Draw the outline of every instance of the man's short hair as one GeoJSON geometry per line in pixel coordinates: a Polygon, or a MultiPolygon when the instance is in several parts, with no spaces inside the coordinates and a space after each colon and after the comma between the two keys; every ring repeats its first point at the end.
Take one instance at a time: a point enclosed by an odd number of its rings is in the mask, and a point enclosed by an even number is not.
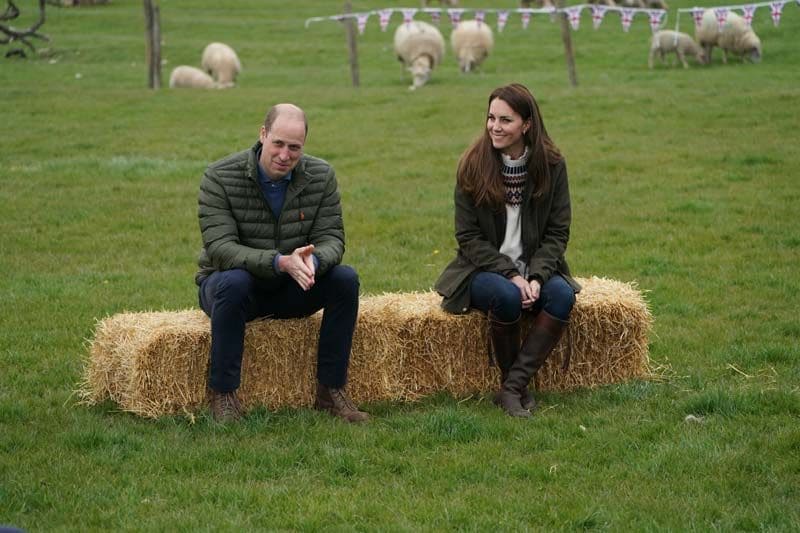
{"type": "Polygon", "coordinates": [[[287,106],[292,106],[302,117],[305,129],[305,135],[307,138],[308,130],[308,122],[304,111],[300,108],[292,104],[278,104],[271,107],[268,111],[265,118],[264,125],[265,130],[269,132],[276,119],[283,113],[288,112],[287,106]]]}

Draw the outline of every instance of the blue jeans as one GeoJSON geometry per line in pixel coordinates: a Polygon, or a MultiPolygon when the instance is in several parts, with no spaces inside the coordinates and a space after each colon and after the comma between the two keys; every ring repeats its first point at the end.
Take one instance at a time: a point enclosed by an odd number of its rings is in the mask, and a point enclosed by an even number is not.
{"type": "MultiPolygon", "coordinates": [[[[491,272],[481,272],[473,277],[470,288],[471,306],[485,313],[489,313],[498,320],[504,322],[513,322],[520,318],[522,310],[521,294],[519,288],[508,279],[499,274],[491,272]]],[[[558,274],[554,274],[541,288],[539,297],[531,308],[534,313],[543,310],[555,318],[566,321],[575,302],[575,292],[565,279],[558,274]]]]}
{"type": "Polygon", "coordinates": [[[349,266],[337,265],[318,278],[310,290],[305,291],[290,277],[277,289],[267,290],[260,286],[258,279],[245,270],[237,269],[213,273],[202,282],[199,291],[200,306],[211,319],[211,345],[209,387],[218,392],[229,392],[238,389],[241,379],[241,367],[246,322],[262,317],[281,319],[306,317],[324,308],[320,330],[317,359],[317,377],[320,383],[330,388],[342,388],[346,382],[352,339],[357,319],[360,283],[356,271],[349,266]]]}

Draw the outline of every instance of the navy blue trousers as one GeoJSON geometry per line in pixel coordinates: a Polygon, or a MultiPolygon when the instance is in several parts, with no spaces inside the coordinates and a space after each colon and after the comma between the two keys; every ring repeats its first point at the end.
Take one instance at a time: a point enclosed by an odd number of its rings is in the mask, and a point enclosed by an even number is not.
{"type": "MultiPolygon", "coordinates": [[[[520,291],[510,280],[499,274],[490,272],[480,272],[473,278],[470,288],[471,306],[485,313],[489,313],[498,320],[504,322],[512,322],[520,318],[522,310],[520,291]]],[[[540,296],[531,308],[532,312],[537,313],[541,310],[560,320],[567,321],[575,300],[575,292],[565,279],[558,274],[554,274],[540,289],[540,296]]]]}
{"type": "Polygon", "coordinates": [[[277,289],[266,290],[260,286],[258,279],[245,270],[237,269],[213,273],[203,281],[199,289],[200,306],[211,319],[211,345],[209,387],[218,392],[230,392],[239,388],[241,380],[241,367],[246,322],[262,317],[281,319],[306,317],[324,308],[319,337],[317,360],[317,379],[326,387],[339,388],[345,386],[353,335],[357,319],[360,283],[356,271],[349,266],[336,265],[323,275],[317,277],[312,288],[306,292],[290,277],[277,289]]]}

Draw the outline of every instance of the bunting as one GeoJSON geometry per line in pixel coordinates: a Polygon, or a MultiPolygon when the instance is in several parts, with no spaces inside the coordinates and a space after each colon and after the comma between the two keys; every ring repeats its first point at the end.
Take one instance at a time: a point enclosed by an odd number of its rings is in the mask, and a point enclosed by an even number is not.
{"type": "Polygon", "coordinates": [[[663,18],[666,12],[662,10],[650,10],[648,14],[649,14],[649,21],[652,32],[655,33],[660,27],[662,23],[663,18]]]}
{"type": "Polygon", "coordinates": [[[497,26],[498,32],[503,32],[508,20],[509,14],[510,14],[508,10],[500,10],[497,15],[497,26]]]}
{"type": "Polygon", "coordinates": [[[402,9],[404,23],[409,24],[413,21],[414,17],[418,10],[418,9],[414,8],[404,9],[406,8],[402,9]]]}
{"type": "Polygon", "coordinates": [[[441,15],[441,11],[438,9],[426,9],[425,11],[429,13],[431,18],[432,23],[439,25],[440,23],[441,15]]]}
{"type": "Polygon", "coordinates": [[[363,35],[370,13],[358,13],[357,16],[357,25],[359,34],[363,35]]]}
{"type": "Polygon", "coordinates": [[[729,11],[727,7],[714,8],[714,12],[718,25],[719,32],[720,30],[721,32],[724,25],[727,20],[728,13],[729,11]]]}
{"type": "Polygon", "coordinates": [[[692,16],[695,24],[695,30],[699,30],[702,24],[702,20],[704,12],[704,8],[696,8],[691,9],[692,16]]]}
{"type": "Polygon", "coordinates": [[[462,13],[464,12],[464,9],[447,9],[448,13],[451,23],[453,27],[457,26],[460,21],[462,13]]]}
{"type": "Polygon", "coordinates": [[[747,5],[742,8],[743,12],[743,18],[745,21],[747,27],[750,28],[752,25],[752,20],[755,12],[756,6],[751,4],[752,5],[747,5]]]}
{"type": "Polygon", "coordinates": [[[593,27],[596,31],[600,26],[607,10],[607,6],[603,5],[592,4],[591,7],[593,27]]]}
{"type": "MultiPolygon", "coordinates": [[[[474,13],[474,19],[480,23],[487,23],[487,17],[491,15],[496,16],[496,27],[498,32],[503,32],[513,14],[519,14],[523,31],[527,30],[534,15],[564,13],[572,29],[576,31],[580,28],[580,18],[583,9],[591,9],[592,24],[595,31],[599,28],[608,12],[613,11],[620,14],[623,31],[628,32],[637,14],[642,13],[648,16],[650,26],[653,32],[664,25],[666,10],[657,9],[625,8],[593,4],[579,4],[560,9],[554,7],[542,8],[495,9],[491,8],[483,9],[455,8],[442,9],[436,8],[391,8],[359,13],[347,13],[324,17],[315,17],[305,20],[306,28],[312,22],[327,20],[345,21],[353,18],[357,24],[359,34],[363,34],[371,16],[377,14],[382,32],[386,32],[394,11],[402,12],[404,24],[412,22],[417,14],[421,12],[429,14],[433,23],[440,24],[445,10],[453,27],[458,25],[465,13],[474,13]]],[[[746,4],[700,8],[677,9],[678,13],[691,13],[696,28],[701,27],[704,11],[709,10],[713,13],[719,29],[725,25],[731,12],[740,11],[748,27],[752,25],[756,10],[761,7],[769,7],[772,21],[775,26],[779,25],[783,9],[792,0],[770,0],[756,3],[752,2],[746,4]]],[[[676,18],[676,31],[679,23],[676,18]]],[[[795,1],[800,6],[800,0],[795,1]]]]}
{"type": "Polygon", "coordinates": [[[631,8],[623,8],[621,12],[621,21],[624,32],[628,32],[632,23],[635,12],[635,10],[631,8]]]}
{"type": "Polygon", "coordinates": [[[521,17],[522,27],[524,31],[528,28],[531,18],[531,12],[530,10],[526,10],[521,13],[521,17]]]}
{"type": "Polygon", "coordinates": [[[783,8],[786,2],[784,1],[779,1],[770,3],[771,11],[771,16],[775,27],[778,27],[780,20],[783,8]]]}
{"type": "Polygon", "coordinates": [[[381,31],[384,32],[386,31],[393,11],[392,9],[385,9],[379,11],[379,20],[381,31]]]}
{"type": "Polygon", "coordinates": [[[573,30],[578,30],[579,28],[581,11],[583,6],[575,6],[566,8],[566,11],[569,22],[573,30]]]}

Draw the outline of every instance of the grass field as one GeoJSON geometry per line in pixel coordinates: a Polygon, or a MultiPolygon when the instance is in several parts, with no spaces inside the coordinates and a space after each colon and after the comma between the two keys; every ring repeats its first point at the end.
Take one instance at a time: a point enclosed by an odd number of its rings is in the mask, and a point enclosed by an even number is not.
{"type": "MultiPolygon", "coordinates": [[[[524,32],[514,15],[479,74],[462,76],[451,54],[426,87],[414,93],[390,50],[399,13],[384,34],[374,16],[358,41],[362,87],[351,88],[344,33],[337,22],[320,22],[303,29],[306,17],[339,13],[341,1],[160,1],[165,79],[176,64],[199,64],[202,46],[217,39],[236,47],[244,66],[237,88],[227,91],[147,91],[142,2],[115,0],[105,7],[49,10],[44,30],[53,40],[37,58],[0,60],[0,522],[32,530],[575,530],[797,530],[800,526],[800,280],[800,147],[797,122],[800,115],[800,5],[787,3],[777,29],[761,7],[754,23],[765,50],[762,64],[722,63],[718,50],[710,67],[647,69],[649,25],[643,16],[624,34],[614,13],[594,32],[587,12],[574,36],[579,86],[569,88],[558,25],[538,16],[524,32]],[[76,405],[74,393],[96,319],[121,311],[196,307],[195,259],[200,243],[196,214],[197,186],[206,163],[253,144],[267,106],[288,99],[306,108],[311,125],[306,151],[333,162],[340,180],[348,242],[345,261],[359,269],[364,293],[429,289],[454,252],[452,194],[456,159],[483,126],[486,98],[493,87],[513,81],[525,82],[537,95],[550,133],[568,159],[574,216],[568,256],[574,274],[639,282],[656,316],[650,353],[663,378],[542,397],[543,410],[530,421],[511,420],[482,398],[432,397],[418,404],[367,404],[376,420],[365,427],[348,427],[312,410],[256,411],[242,424],[220,428],[203,415],[194,423],[180,417],[150,421],[120,412],[111,403],[95,409],[76,405]],[[684,422],[691,413],[703,423],[684,422]]],[[[516,7],[515,1],[461,1],[464,7],[516,7]]],[[[417,2],[357,2],[354,10],[412,5],[417,2]]],[[[31,1],[20,1],[23,27],[35,9],[31,1]]],[[[673,28],[677,9],[694,3],[672,1],[667,26],[673,28]]],[[[691,18],[683,14],[681,29],[691,29],[691,18]]]]}

